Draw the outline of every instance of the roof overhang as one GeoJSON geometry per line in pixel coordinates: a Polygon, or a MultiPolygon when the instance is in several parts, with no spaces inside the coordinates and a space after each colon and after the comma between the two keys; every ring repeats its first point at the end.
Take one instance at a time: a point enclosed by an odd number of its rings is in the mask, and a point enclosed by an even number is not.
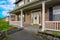
{"type": "Polygon", "coordinates": [[[19,0],[17,1],[13,4],[17,4],[21,1],[23,0],[19,0]]]}
{"type": "Polygon", "coordinates": [[[35,6],[43,4],[42,3],[42,1],[45,1],[46,3],[47,4],[53,1],[57,1],[55,0],[37,0],[39,1],[35,1],[24,5],[19,7],[20,8],[15,9],[9,13],[14,13],[19,12],[22,8],[22,10],[30,8],[35,6]]]}

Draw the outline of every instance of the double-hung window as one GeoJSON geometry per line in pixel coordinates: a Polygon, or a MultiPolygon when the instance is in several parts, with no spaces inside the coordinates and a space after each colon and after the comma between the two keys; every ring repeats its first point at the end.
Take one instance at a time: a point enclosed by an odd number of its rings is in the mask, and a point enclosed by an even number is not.
{"type": "Polygon", "coordinates": [[[60,6],[57,6],[49,8],[49,16],[50,14],[49,19],[51,21],[60,21],[60,6]]]}
{"type": "Polygon", "coordinates": [[[60,21],[60,6],[57,6],[53,7],[53,20],[56,21],[60,21]]]}

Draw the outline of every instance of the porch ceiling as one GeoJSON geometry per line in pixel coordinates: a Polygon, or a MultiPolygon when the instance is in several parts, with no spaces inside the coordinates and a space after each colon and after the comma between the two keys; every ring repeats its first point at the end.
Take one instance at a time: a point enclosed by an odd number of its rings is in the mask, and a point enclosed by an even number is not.
{"type": "Polygon", "coordinates": [[[21,14],[21,11],[19,10],[17,11],[9,13],[12,14],[16,14],[17,15],[21,14]]]}
{"type": "Polygon", "coordinates": [[[60,0],[51,0],[53,1],[46,2],[46,7],[52,7],[58,5],[60,5],[60,0]]]}

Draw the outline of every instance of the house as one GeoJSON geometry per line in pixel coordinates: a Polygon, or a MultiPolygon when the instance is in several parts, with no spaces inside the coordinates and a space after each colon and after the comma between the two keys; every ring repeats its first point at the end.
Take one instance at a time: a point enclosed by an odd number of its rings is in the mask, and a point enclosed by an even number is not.
{"type": "Polygon", "coordinates": [[[3,19],[8,22],[9,20],[9,16],[7,16],[3,19]]]}
{"type": "Polygon", "coordinates": [[[10,12],[10,18],[9,16],[10,20],[10,25],[19,25],[19,27],[17,28],[23,27],[29,25],[34,25],[32,26],[37,25],[38,25],[42,27],[41,30],[42,31],[47,30],[60,31],[60,0],[18,0],[15,2],[16,8],[15,10],[14,8],[14,10],[10,12]]]}

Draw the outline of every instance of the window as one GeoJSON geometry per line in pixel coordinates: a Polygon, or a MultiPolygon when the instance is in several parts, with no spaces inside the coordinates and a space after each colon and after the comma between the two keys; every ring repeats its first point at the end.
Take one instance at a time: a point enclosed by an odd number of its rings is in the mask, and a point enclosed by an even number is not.
{"type": "Polygon", "coordinates": [[[57,15],[53,15],[53,20],[56,21],[60,21],[60,14],[55,14],[57,15]]]}
{"type": "Polygon", "coordinates": [[[20,1],[18,4],[18,6],[20,6],[24,5],[24,1],[20,1]]]}
{"type": "Polygon", "coordinates": [[[24,3],[26,3],[30,2],[30,0],[24,0],[24,3]]]}
{"type": "Polygon", "coordinates": [[[15,20],[15,15],[11,15],[11,21],[15,21],[16,19],[15,20]]]}
{"type": "Polygon", "coordinates": [[[19,16],[21,15],[17,15],[17,21],[20,21],[20,17],[19,16]]]}
{"type": "Polygon", "coordinates": [[[60,6],[57,6],[53,7],[53,20],[56,21],[60,21],[60,6]]]}
{"type": "Polygon", "coordinates": [[[53,21],[53,8],[51,6],[49,9],[49,20],[52,21],[53,21]]]}

